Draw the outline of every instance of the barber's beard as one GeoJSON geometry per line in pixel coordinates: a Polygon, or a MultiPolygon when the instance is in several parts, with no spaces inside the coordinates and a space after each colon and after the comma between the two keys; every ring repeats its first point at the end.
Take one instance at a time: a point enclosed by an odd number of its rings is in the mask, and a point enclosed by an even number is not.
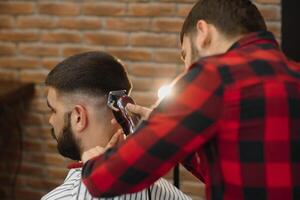
{"type": "Polygon", "coordinates": [[[67,157],[73,160],[77,160],[77,161],[81,160],[80,150],[79,146],[79,142],[75,140],[74,133],[71,127],[71,113],[67,113],[65,116],[64,121],[64,126],[58,138],[56,137],[54,133],[54,129],[52,129],[52,136],[56,139],[57,143],[57,148],[59,152],[62,156],[67,157]]]}

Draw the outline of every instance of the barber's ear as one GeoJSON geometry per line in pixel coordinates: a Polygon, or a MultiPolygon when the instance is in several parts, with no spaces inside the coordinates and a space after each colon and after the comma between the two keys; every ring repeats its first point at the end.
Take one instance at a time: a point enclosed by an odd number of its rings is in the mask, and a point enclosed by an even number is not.
{"type": "Polygon", "coordinates": [[[202,49],[206,47],[210,44],[211,38],[210,32],[209,31],[209,27],[207,22],[203,20],[199,20],[197,23],[196,27],[197,31],[196,41],[200,48],[202,49]]]}
{"type": "Polygon", "coordinates": [[[88,114],[86,108],[81,105],[76,105],[73,110],[72,113],[72,118],[71,116],[73,126],[72,126],[76,132],[81,132],[87,127],[88,123],[88,114]]]}

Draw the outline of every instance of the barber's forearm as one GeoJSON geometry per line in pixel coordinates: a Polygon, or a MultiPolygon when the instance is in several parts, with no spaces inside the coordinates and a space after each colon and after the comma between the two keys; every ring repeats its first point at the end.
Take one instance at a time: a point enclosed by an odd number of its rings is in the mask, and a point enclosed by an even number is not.
{"type": "Polygon", "coordinates": [[[109,152],[97,158],[91,160],[86,163],[83,168],[83,176],[84,182],[92,195],[94,196],[109,197],[126,193],[133,193],[149,186],[171,169],[179,159],[170,160],[171,157],[181,152],[179,147],[178,151],[168,152],[170,150],[170,146],[162,143],[163,142],[149,132],[149,127],[141,130],[132,138],[128,138],[126,142],[118,148],[117,153],[109,152]],[[158,157],[161,152],[166,152],[161,159],[158,157]],[[151,140],[157,140],[154,142],[151,140]]]}

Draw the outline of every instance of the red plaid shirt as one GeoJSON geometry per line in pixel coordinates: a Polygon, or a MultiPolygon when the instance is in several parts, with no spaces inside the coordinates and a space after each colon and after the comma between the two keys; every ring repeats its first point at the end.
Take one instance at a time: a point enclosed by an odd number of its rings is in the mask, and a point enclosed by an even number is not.
{"type": "Polygon", "coordinates": [[[189,69],[174,85],[175,93],[172,97],[164,99],[151,114],[149,121],[143,123],[139,130],[118,148],[112,149],[105,154],[87,162],[83,169],[83,180],[92,195],[99,196],[111,196],[140,190],[148,186],[171,169],[176,163],[180,162],[197,177],[205,182],[207,199],[219,199],[230,200],[234,199],[253,200],[266,199],[279,200],[300,199],[300,75],[294,70],[300,67],[297,63],[290,62],[279,49],[278,45],[272,34],[268,32],[251,33],[233,45],[225,54],[204,58],[193,64],[189,69]]]}

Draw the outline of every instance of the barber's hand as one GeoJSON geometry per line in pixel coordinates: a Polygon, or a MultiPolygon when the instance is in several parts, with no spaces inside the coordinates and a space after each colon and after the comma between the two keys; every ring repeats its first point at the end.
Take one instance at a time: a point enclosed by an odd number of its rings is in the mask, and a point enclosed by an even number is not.
{"type": "Polygon", "coordinates": [[[83,163],[84,163],[93,158],[103,154],[106,150],[113,147],[117,145],[123,141],[125,140],[125,136],[122,130],[120,129],[114,134],[108,144],[104,147],[97,146],[84,152],[81,159],[83,163]]]}
{"type": "Polygon", "coordinates": [[[152,112],[152,109],[151,109],[144,107],[134,104],[132,104],[128,103],[126,106],[126,110],[127,110],[132,113],[139,114],[141,116],[142,120],[148,120],[149,117],[151,112],[152,112]]]}

